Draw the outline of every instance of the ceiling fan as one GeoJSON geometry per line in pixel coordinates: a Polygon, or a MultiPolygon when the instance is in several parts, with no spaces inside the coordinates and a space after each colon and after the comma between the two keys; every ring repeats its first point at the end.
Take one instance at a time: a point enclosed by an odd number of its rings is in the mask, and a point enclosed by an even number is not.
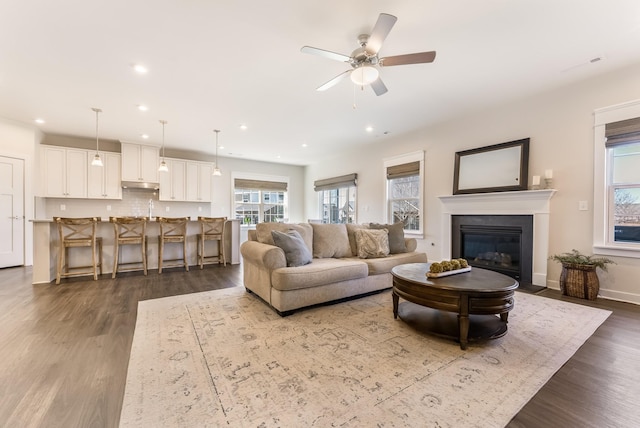
{"type": "Polygon", "coordinates": [[[300,52],[316,55],[350,64],[352,69],[342,73],[315,89],[321,91],[327,90],[349,76],[354,83],[361,86],[370,85],[377,96],[384,95],[388,90],[379,76],[378,67],[425,63],[430,63],[434,61],[436,55],[436,51],[423,52],[378,58],[378,54],[383,42],[398,19],[394,16],[386,13],[381,13],[370,35],[362,33],[358,38],[359,48],[355,49],[350,56],[309,46],[302,47],[300,52]]]}

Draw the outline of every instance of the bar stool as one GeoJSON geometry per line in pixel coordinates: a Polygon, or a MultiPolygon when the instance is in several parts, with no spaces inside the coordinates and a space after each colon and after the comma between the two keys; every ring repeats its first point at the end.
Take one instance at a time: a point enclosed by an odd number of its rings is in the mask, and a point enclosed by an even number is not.
{"type": "Polygon", "coordinates": [[[201,226],[201,231],[198,237],[198,258],[200,269],[202,269],[206,258],[207,261],[221,263],[226,267],[225,247],[224,242],[226,217],[220,217],[212,218],[199,216],[198,221],[201,226]],[[216,256],[205,256],[205,242],[209,240],[216,240],[218,243],[218,252],[216,256]]]}
{"type": "Polygon", "coordinates": [[[183,265],[186,271],[189,271],[187,259],[186,230],[187,222],[191,219],[188,217],[180,217],[176,218],[162,217],[157,217],[156,220],[160,226],[158,261],[158,273],[162,273],[163,265],[163,261],[176,262],[182,260],[182,264],[175,264],[166,267],[174,267],[183,265]],[[183,243],[183,259],[177,259],[163,260],[164,247],[165,243],[183,243]]]}
{"type": "Polygon", "coordinates": [[[145,277],[147,274],[146,229],[147,217],[130,217],[124,216],[122,217],[110,217],[109,221],[114,225],[114,250],[112,278],[116,277],[119,266],[127,266],[123,269],[119,271],[127,271],[138,270],[141,263],[145,277]],[[119,247],[122,245],[140,245],[141,253],[141,262],[132,262],[122,263],[119,262],[119,247]]]}
{"type": "Polygon", "coordinates": [[[85,218],[67,218],[57,217],[53,219],[57,224],[59,236],[59,240],[58,261],[56,273],[56,284],[60,284],[61,278],[66,277],[86,275],[93,274],[94,280],[98,280],[98,268],[101,275],[102,273],[102,238],[96,236],[97,223],[101,220],[95,217],[85,218]],[[69,266],[69,248],[91,247],[92,264],[89,266],[69,266]]]}

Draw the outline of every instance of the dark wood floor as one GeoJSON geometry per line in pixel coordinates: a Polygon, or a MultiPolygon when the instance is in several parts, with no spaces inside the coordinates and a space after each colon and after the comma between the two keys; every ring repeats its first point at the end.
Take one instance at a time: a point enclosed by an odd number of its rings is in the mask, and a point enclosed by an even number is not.
{"type": "MultiPolygon", "coordinates": [[[[159,274],[152,270],[147,277],[137,273],[123,274],[114,280],[105,275],[98,281],[77,278],[64,281],[61,285],[31,285],[31,268],[13,268],[0,270],[0,427],[118,427],[128,362],[135,324],[138,301],[143,300],[243,285],[240,265],[223,267],[211,265],[202,270],[193,267],[188,273],[175,269],[159,274]]],[[[640,427],[640,306],[600,300],[594,306],[613,310],[613,314],[571,359],[514,418],[508,427],[640,427]]],[[[557,292],[548,289],[541,294],[553,298],[585,303],[581,300],[563,297],[557,292]]]]}

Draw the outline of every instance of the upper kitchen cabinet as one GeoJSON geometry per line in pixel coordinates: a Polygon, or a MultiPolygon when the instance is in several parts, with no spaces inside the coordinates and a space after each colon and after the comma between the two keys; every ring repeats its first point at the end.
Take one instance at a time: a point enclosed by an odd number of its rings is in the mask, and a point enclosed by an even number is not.
{"type": "Polygon", "coordinates": [[[159,182],[158,170],[159,162],[159,147],[142,145],[121,142],[121,149],[122,181],[131,181],[155,183],[159,182]]]}
{"type": "Polygon", "coordinates": [[[122,199],[121,172],[121,158],[120,154],[111,152],[100,152],[100,156],[103,162],[103,167],[89,165],[93,157],[89,155],[88,164],[88,198],[111,199],[122,199]]]}
{"type": "Polygon", "coordinates": [[[78,198],[87,198],[87,183],[88,151],[80,149],[76,149],[53,146],[42,146],[42,153],[44,170],[42,176],[44,182],[42,187],[45,197],[78,198]]]}
{"type": "Polygon", "coordinates": [[[186,180],[186,160],[165,158],[168,168],[168,172],[160,172],[160,181],[159,200],[164,201],[185,201],[185,194],[187,185],[186,180]]]}
{"type": "Polygon", "coordinates": [[[210,202],[212,199],[211,191],[212,187],[211,184],[213,167],[210,163],[198,162],[192,162],[188,161],[186,167],[186,182],[187,186],[186,191],[186,197],[187,201],[202,202],[210,202]]]}

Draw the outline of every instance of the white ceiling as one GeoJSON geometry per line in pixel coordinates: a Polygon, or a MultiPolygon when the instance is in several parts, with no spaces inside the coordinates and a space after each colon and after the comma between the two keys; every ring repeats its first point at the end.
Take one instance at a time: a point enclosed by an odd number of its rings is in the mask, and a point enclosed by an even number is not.
{"type": "Polygon", "coordinates": [[[0,117],[31,124],[35,118],[43,118],[42,132],[95,138],[95,116],[90,107],[101,107],[100,138],[162,144],[160,119],[167,120],[165,146],[215,153],[214,129],[220,129],[220,155],[303,165],[328,157],[348,146],[356,146],[391,138],[455,116],[640,62],[640,0],[438,0],[388,1],[377,0],[269,1],[176,0],[141,1],[123,0],[1,0],[0,5],[0,117]],[[380,56],[437,50],[435,63],[383,68],[380,75],[390,91],[378,98],[369,87],[361,91],[347,79],[324,93],[314,89],[350,67],[346,64],[299,52],[304,44],[349,55],[357,46],[357,35],[370,32],[380,12],[391,13],[399,18],[380,50],[380,56]],[[141,63],[149,68],[147,75],[136,75],[131,65],[141,63]],[[136,110],[140,103],[148,106],[146,113],[136,110]]]}

